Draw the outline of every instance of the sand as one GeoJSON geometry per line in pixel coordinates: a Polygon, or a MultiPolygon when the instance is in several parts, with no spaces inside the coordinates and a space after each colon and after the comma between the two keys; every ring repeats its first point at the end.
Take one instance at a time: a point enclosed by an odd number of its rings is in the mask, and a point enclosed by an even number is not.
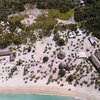
{"type": "MultiPolygon", "coordinates": [[[[49,76],[53,74],[53,78],[56,78],[58,75],[58,71],[54,74],[51,72],[49,72],[48,64],[51,64],[51,60],[55,59],[54,60],[53,66],[54,66],[52,70],[53,70],[56,68],[58,68],[58,64],[61,62],[64,62],[65,59],[67,59],[68,55],[72,53],[74,53],[77,51],[71,51],[74,49],[72,45],[71,47],[71,40],[76,46],[77,40],[77,39],[81,39],[82,41],[83,34],[82,36],[78,36],[74,39],[69,39],[67,45],[63,46],[64,50],[63,50],[66,54],[66,58],[63,60],[62,61],[60,60],[56,57],[54,56],[52,59],[51,55],[53,55],[52,52],[55,51],[56,48],[59,48],[57,47],[55,47],[55,42],[52,40],[53,36],[52,36],[45,38],[41,41],[37,41],[36,44],[33,44],[37,47],[35,47],[35,51],[33,54],[32,52],[28,53],[25,55],[21,52],[19,56],[18,57],[19,52],[17,49],[16,53],[17,51],[17,56],[14,62],[9,62],[9,57],[6,57],[6,60],[0,62],[0,93],[6,93],[25,94],[43,94],[58,95],[71,96],[75,97],[79,97],[83,98],[87,100],[100,100],[100,91],[94,89],[94,85],[89,87],[85,86],[81,87],[82,86],[78,86],[74,87],[74,86],[69,84],[65,81],[66,79],[66,77],[61,79],[63,80],[59,82],[61,83],[59,84],[56,83],[58,82],[52,82],[48,85],[46,85],[46,84],[48,80],[49,76]],[[29,81],[29,79],[26,85],[23,79],[25,77],[29,77],[30,73],[27,74],[29,75],[23,76],[23,68],[24,68],[26,64],[26,67],[28,67],[30,63],[31,64],[29,60],[35,60],[36,62],[33,64],[38,63],[38,65],[33,67],[29,68],[29,71],[34,70],[35,75],[43,77],[42,76],[42,74],[38,73],[37,70],[38,70],[40,65],[44,66],[39,70],[44,71],[48,72],[46,78],[40,79],[39,79],[36,84],[33,79],[33,81],[29,81]],[[2,67],[7,68],[8,66],[11,68],[14,66],[19,59],[25,60],[24,61],[23,66],[17,66],[18,68],[18,73],[16,76],[14,73],[13,77],[6,81],[7,74],[6,70],[7,70],[2,69],[2,67]],[[43,53],[44,50],[47,45],[47,43],[51,44],[52,42],[51,50],[49,50],[49,54],[43,53]],[[49,58],[49,61],[46,63],[42,63],[42,60],[41,60],[46,54],[49,58]],[[59,85],[63,83],[65,85],[61,87],[61,86],[59,85]],[[34,55],[34,58],[32,59],[31,56],[32,55],[34,55]],[[68,45],[70,48],[70,50],[67,49],[68,45]],[[3,70],[6,71],[2,73],[3,70]],[[37,62],[40,61],[39,63],[37,62]],[[3,79],[1,78],[4,77],[3,79]]],[[[91,48],[91,50],[94,50],[96,48],[93,48],[88,40],[88,37],[84,40],[84,44],[88,44],[83,46],[83,49],[77,49],[80,51],[86,51],[86,48],[91,48]]],[[[77,64],[81,62],[82,60],[83,59],[76,60],[74,63],[73,60],[75,58],[72,58],[72,62],[73,64],[75,63],[77,64]]],[[[83,80],[89,80],[91,73],[94,73],[92,72],[90,73],[89,73],[87,77],[83,78],[83,80]]],[[[28,48],[27,47],[27,45],[23,45],[22,43],[20,50],[20,51],[24,51],[23,50],[24,47],[28,48]]],[[[88,56],[91,54],[88,52],[86,52],[87,57],[88,56]]],[[[65,33],[61,33],[61,35],[63,35],[67,32],[65,30],[65,33]]],[[[1,59],[5,58],[3,57],[4,58],[0,58],[1,59]]],[[[72,70],[71,74],[73,72],[72,70]]],[[[79,45],[81,46],[80,43],[79,45]]],[[[94,68],[93,71],[95,70],[94,68]]]]}
{"type": "Polygon", "coordinates": [[[100,94],[99,96],[100,93],[98,92],[95,93],[95,91],[93,92],[90,91],[89,93],[89,90],[87,91],[88,90],[84,91],[84,92],[80,90],[80,91],[77,90],[69,91],[64,87],[58,87],[52,86],[48,86],[44,85],[46,86],[30,86],[16,87],[10,87],[0,88],[0,93],[7,94],[45,94],[52,95],[65,96],[69,96],[77,98],[81,98],[83,100],[99,100],[100,98],[100,94]]]}

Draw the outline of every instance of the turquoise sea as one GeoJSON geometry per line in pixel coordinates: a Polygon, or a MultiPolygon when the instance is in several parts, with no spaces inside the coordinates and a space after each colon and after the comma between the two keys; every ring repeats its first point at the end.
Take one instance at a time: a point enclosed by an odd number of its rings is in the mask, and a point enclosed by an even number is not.
{"type": "Polygon", "coordinates": [[[31,95],[21,95],[17,94],[19,95],[11,94],[13,95],[9,94],[9,95],[0,94],[0,100],[76,100],[70,97],[60,96],[46,95],[39,95],[35,94],[31,95]]]}

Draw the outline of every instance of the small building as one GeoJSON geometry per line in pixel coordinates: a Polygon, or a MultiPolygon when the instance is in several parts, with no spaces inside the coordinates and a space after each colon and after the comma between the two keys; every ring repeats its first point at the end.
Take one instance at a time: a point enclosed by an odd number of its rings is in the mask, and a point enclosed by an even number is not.
{"type": "Polygon", "coordinates": [[[96,50],[94,54],[100,62],[100,49],[99,49],[97,50],[96,50]]]}
{"type": "MultiPolygon", "coordinates": [[[[95,55],[95,54],[92,54],[89,58],[90,61],[98,72],[100,73],[100,62],[96,56],[95,55]]],[[[100,55],[100,51],[99,54],[100,55]]],[[[96,55],[97,55],[98,54],[96,54],[96,55]]],[[[100,56],[99,56],[99,57],[100,57],[100,56]]]]}
{"type": "Polygon", "coordinates": [[[15,58],[12,53],[13,52],[7,51],[0,51],[0,56],[10,56],[9,61],[14,61],[15,59],[15,58]]]}
{"type": "Polygon", "coordinates": [[[86,52],[78,52],[80,53],[76,53],[76,58],[80,59],[85,58],[87,58],[86,54],[84,53],[86,52]]]}
{"type": "Polygon", "coordinates": [[[83,33],[83,31],[81,29],[77,28],[76,33],[77,36],[81,36],[83,33]]]}
{"type": "Polygon", "coordinates": [[[84,0],[80,0],[80,4],[83,5],[85,3],[84,0]]]}
{"type": "Polygon", "coordinates": [[[95,45],[98,41],[99,40],[95,37],[89,37],[88,40],[90,41],[91,45],[95,46],[95,45]]]}
{"type": "Polygon", "coordinates": [[[9,51],[0,51],[0,56],[10,56],[11,52],[9,51]]]}
{"type": "Polygon", "coordinates": [[[75,38],[76,37],[76,33],[73,31],[71,31],[68,33],[68,37],[71,38],[75,38]]]}

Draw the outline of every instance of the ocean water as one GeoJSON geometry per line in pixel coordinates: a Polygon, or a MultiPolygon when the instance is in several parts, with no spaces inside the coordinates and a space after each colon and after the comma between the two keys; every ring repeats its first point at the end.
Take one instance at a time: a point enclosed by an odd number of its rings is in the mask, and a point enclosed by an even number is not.
{"type": "Polygon", "coordinates": [[[76,100],[71,97],[60,96],[46,95],[39,95],[35,94],[31,95],[19,95],[11,94],[13,95],[9,94],[9,95],[0,94],[0,100],[76,100]]]}

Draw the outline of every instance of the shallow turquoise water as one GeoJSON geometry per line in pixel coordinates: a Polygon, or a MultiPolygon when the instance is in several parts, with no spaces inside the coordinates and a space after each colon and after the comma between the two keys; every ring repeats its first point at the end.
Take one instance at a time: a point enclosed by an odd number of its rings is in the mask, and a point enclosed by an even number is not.
{"type": "Polygon", "coordinates": [[[58,96],[44,95],[34,95],[36,94],[32,95],[13,95],[15,94],[11,95],[2,95],[1,93],[0,98],[0,100],[75,100],[73,98],[69,97],[62,96],[58,96]]]}

